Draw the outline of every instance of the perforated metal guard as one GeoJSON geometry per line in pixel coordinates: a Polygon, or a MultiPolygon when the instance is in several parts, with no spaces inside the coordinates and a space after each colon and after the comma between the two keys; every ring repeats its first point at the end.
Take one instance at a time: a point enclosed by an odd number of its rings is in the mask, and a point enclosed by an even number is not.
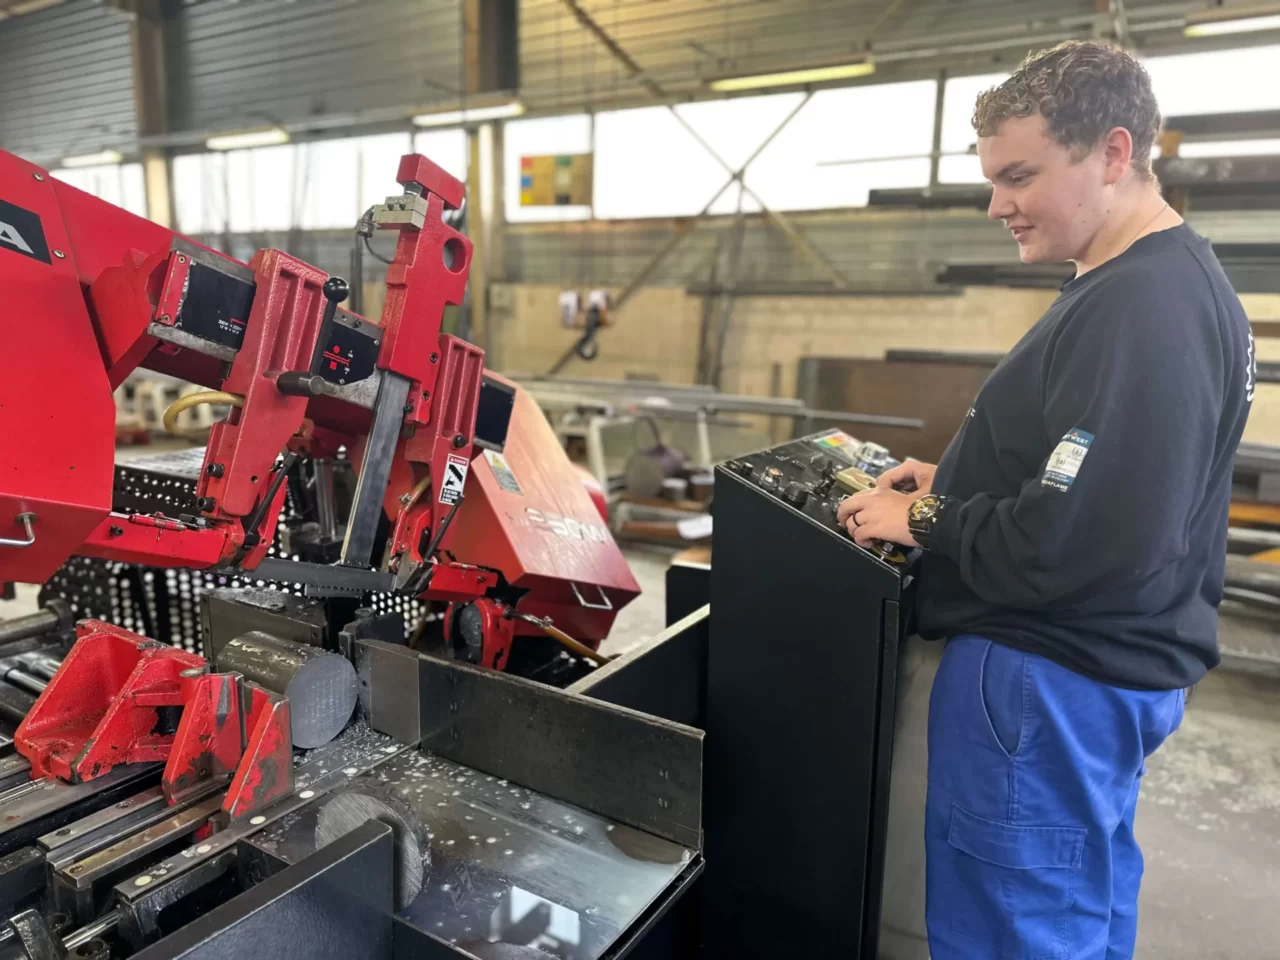
{"type": "MultiPolygon", "coordinates": [[[[74,556],[40,589],[40,603],[54,597],[66,600],[78,618],[100,619],[196,653],[201,653],[200,598],[204,591],[218,587],[257,587],[302,595],[303,587],[243,577],[217,576],[206,571],[159,568],[74,556]]],[[[149,456],[116,465],[113,487],[113,507],[116,511],[147,514],[158,513],[174,518],[184,514],[196,515],[194,488],[204,457],[203,447],[149,456]]],[[[378,614],[401,613],[408,633],[427,613],[426,605],[412,597],[389,593],[368,593],[363,602],[378,614]]],[[[288,496],[280,517],[287,520],[299,515],[288,496]]],[[[268,555],[296,559],[281,553],[279,531],[268,555]]]]}

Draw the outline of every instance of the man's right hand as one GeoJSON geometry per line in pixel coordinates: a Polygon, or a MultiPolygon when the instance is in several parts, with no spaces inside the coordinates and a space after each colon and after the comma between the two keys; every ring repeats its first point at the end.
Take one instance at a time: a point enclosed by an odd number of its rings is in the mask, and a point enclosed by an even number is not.
{"type": "Polygon", "coordinates": [[[889,487],[910,492],[913,501],[931,492],[932,485],[937,466],[913,459],[909,459],[900,465],[884,472],[876,479],[877,487],[889,487]]]}

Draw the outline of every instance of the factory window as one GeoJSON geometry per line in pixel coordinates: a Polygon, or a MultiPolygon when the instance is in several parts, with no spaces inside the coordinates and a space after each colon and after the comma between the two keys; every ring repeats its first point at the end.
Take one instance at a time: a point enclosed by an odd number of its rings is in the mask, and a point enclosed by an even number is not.
{"type": "MultiPolygon", "coordinates": [[[[591,120],[586,114],[506,122],[504,130],[504,167],[503,176],[506,219],[510,222],[585,220],[591,216],[591,207],[583,205],[547,206],[521,206],[521,156],[589,153],[591,149],[591,120]]],[[[598,153],[595,164],[596,192],[598,197],[601,166],[598,153]]]]}
{"type": "Polygon", "coordinates": [[[300,225],[300,202],[304,186],[297,177],[297,152],[295,146],[285,145],[228,152],[226,160],[227,212],[230,230],[235,233],[269,230],[282,231],[300,225]]]}
{"type": "MultiPolygon", "coordinates": [[[[770,208],[782,210],[822,209],[866,205],[870,190],[922,187],[928,183],[936,83],[930,80],[825,90],[816,94],[747,169],[746,182],[770,208]]],[[[760,136],[766,136],[774,127],[765,123],[760,136]]]]}
{"type": "Polygon", "coordinates": [[[58,169],[51,172],[52,176],[75,187],[140,216],[147,216],[143,170],[139,163],[109,165],[76,169],[58,169]]]}
{"type": "MultiPolygon", "coordinates": [[[[467,134],[461,128],[419,132],[414,136],[413,147],[414,152],[424,155],[441,167],[448,173],[465,183],[467,179],[468,159],[469,155],[467,134]]],[[[389,171],[388,177],[394,182],[395,167],[389,171]]]]}
{"type": "Polygon", "coordinates": [[[1007,72],[951,78],[947,81],[943,107],[941,146],[942,156],[939,163],[939,183],[985,183],[975,150],[977,137],[972,125],[972,116],[976,100],[979,94],[1008,78],[1007,72]]]}
{"type": "Polygon", "coordinates": [[[1144,61],[1163,115],[1173,116],[1280,109],[1280,84],[1262,80],[1267,77],[1276,77],[1276,65],[1280,55],[1279,45],[1148,58],[1144,61]]]}
{"type": "MultiPolygon", "coordinates": [[[[699,136],[733,169],[739,168],[802,99],[798,94],[691,103],[674,108],[679,118],[664,106],[603,113],[597,116],[595,194],[596,214],[602,218],[698,215],[731,175],[700,142],[699,136]]],[[[712,214],[732,214],[737,208],[739,188],[735,182],[722,192],[709,209],[712,214]]],[[[760,208],[748,195],[743,198],[743,210],[752,211],[760,208]]]]}
{"type": "Polygon", "coordinates": [[[211,234],[225,231],[227,222],[227,203],[226,160],[228,155],[223,153],[177,155],[173,158],[171,170],[177,229],[184,234],[211,234]]]}
{"type": "Polygon", "coordinates": [[[365,209],[400,191],[395,178],[401,156],[414,150],[425,154],[454,176],[465,181],[467,142],[463,130],[446,130],[416,134],[402,133],[310,142],[250,150],[178,156],[173,160],[173,177],[179,229],[192,234],[300,229],[351,229],[365,209]]]}
{"type": "MultiPolygon", "coordinates": [[[[753,193],[773,210],[796,210],[865,205],[870,189],[921,186],[927,184],[934,82],[923,81],[820,91],[802,106],[803,94],[787,94],[702,102],[675,107],[680,119],[661,107],[602,113],[596,119],[595,209],[600,218],[691,216],[701,212],[731,174],[699,141],[699,137],[734,170],[769,140],[748,168],[744,178],[751,192],[740,198],[744,212],[760,210],[753,193]],[[779,130],[798,105],[799,111],[779,130]]],[[[710,205],[710,214],[730,214],[738,208],[739,188],[733,183],[710,205]]]]}
{"type": "Polygon", "coordinates": [[[358,182],[360,187],[358,209],[352,219],[352,224],[368,207],[384,202],[388,196],[398,195],[402,189],[395,179],[401,157],[412,150],[412,135],[406,132],[357,138],[359,163],[357,182],[357,171],[352,171],[352,183],[358,182]]]}
{"type": "MultiPolygon", "coordinates": [[[[749,188],[771,207],[787,210],[863,205],[871,188],[923,186],[927,179],[934,84],[926,82],[823,91],[806,103],[751,164],[746,176],[749,188]],[[879,124],[886,128],[872,141],[860,133],[879,124]]],[[[606,112],[596,116],[595,216],[606,219],[697,215],[731,176],[700,139],[732,169],[740,167],[803,101],[799,93],[687,104],[676,108],[677,117],[665,107],[606,112]]],[[[557,208],[519,208],[519,157],[524,154],[572,149],[558,144],[535,149],[513,149],[511,130],[520,124],[507,124],[507,198],[509,219],[561,219],[557,208]]],[[[710,205],[711,214],[731,214],[738,208],[739,187],[731,183],[710,205]]],[[[758,211],[759,205],[749,192],[741,198],[743,211],[758,211]]],[[[572,216],[588,216],[587,208],[573,208],[572,216]]]]}

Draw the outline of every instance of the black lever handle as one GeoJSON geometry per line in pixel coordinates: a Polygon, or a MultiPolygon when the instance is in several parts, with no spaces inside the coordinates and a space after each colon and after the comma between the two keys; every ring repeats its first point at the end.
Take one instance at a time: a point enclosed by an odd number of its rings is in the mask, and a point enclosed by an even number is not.
{"type": "Polygon", "coordinates": [[[322,293],[327,301],[309,371],[313,375],[318,374],[322,366],[324,351],[328,343],[330,330],[334,321],[338,305],[348,299],[350,287],[347,281],[340,277],[332,276],[327,279],[322,288],[322,293]]]}
{"type": "Polygon", "coordinates": [[[330,331],[334,322],[338,306],[348,298],[351,286],[342,277],[330,276],[323,285],[322,293],[326,300],[315,348],[307,371],[286,371],[277,378],[277,388],[282,394],[300,396],[314,396],[323,392],[325,380],[320,375],[324,359],[324,354],[330,338],[330,331]]]}

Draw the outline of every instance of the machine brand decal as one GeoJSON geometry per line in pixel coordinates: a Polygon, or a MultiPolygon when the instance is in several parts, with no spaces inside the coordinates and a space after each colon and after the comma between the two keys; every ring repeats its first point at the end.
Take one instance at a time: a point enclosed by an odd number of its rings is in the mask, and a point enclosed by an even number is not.
{"type": "Polygon", "coordinates": [[[0,248],[8,249],[48,264],[52,262],[40,218],[36,213],[0,200],[0,248]]]}
{"type": "Polygon", "coordinates": [[[461,496],[464,488],[468,470],[469,462],[467,458],[455,455],[448,455],[444,479],[440,488],[439,502],[444,504],[451,505],[457,502],[461,496]]]}
{"type": "Polygon", "coordinates": [[[517,495],[522,494],[522,490],[513,471],[501,453],[486,449],[483,454],[491,469],[497,482],[503,490],[517,495]]]}
{"type": "Polygon", "coordinates": [[[1067,492],[1077,476],[1094,438],[1093,434],[1074,428],[1066,434],[1051,454],[1047,462],[1041,482],[1043,486],[1051,487],[1062,492],[1067,492]]]}
{"type": "Polygon", "coordinates": [[[608,542],[608,534],[604,527],[599,525],[584,523],[575,519],[548,513],[531,507],[526,509],[526,514],[532,523],[557,535],[569,539],[590,541],[602,544],[608,542]]]}

